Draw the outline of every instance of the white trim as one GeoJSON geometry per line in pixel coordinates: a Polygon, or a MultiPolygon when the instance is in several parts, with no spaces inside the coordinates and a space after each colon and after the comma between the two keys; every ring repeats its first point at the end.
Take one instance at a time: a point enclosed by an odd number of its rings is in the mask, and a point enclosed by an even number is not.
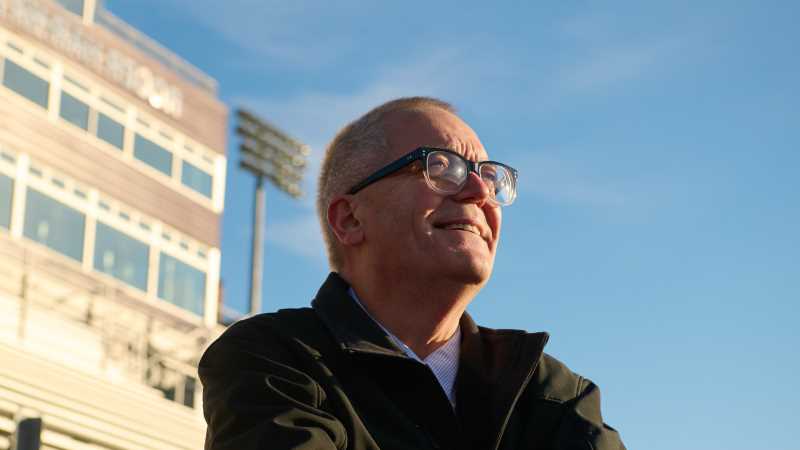
{"type": "Polygon", "coordinates": [[[172,153],[173,158],[172,159],[172,164],[171,171],[173,180],[177,181],[179,184],[183,185],[182,180],[182,175],[183,159],[179,158],[175,153],[172,153]]]}
{"type": "Polygon", "coordinates": [[[16,177],[17,165],[17,161],[18,157],[15,153],[5,148],[0,143],[0,152],[4,153],[12,157],[15,160],[12,162],[8,161],[4,158],[0,157],[0,173],[1,173],[13,179],[16,177]]]}
{"type": "Polygon", "coordinates": [[[212,180],[212,195],[214,211],[220,214],[223,212],[225,203],[225,187],[227,171],[227,158],[222,157],[215,158],[214,172],[212,180]]]}
{"type": "Polygon", "coordinates": [[[84,0],[84,5],[82,17],[82,21],[85,26],[90,26],[94,24],[94,20],[96,8],[97,8],[97,4],[95,0],[84,0]]]}
{"type": "Polygon", "coordinates": [[[122,148],[123,159],[129,163],[135,159],[133,155],[135,139],[136,121],[136,113],[134,109],[128,109],[126,113],[125,122],[124,120],[125,125],[123,139],[123,150],[122,148]]]}
{"type": "Polygon", "coordinates": [[[28,177],[27,182],[27,187],[33,188],[69,207],[85,215],[89,212],[89,198],[84,199],[77,196],[72,188],[76,185],[73,180],[66,177],[54,176],[53,172],[49,167],[38,164],[31,164],[38,169],[41,169],[43,174],[41,178],[37,177],[28,177]],[[64,188],[55,186],[51,181],[55,178],[64,181],[64,188]]]}
{"type": "MultiPolygon", "coordinates": [[[[157,119],[128,102],[123,100],[114,92],[96,81],[97,76],[88,73],[82,67],[66,63],[56,54],[40,50],[38,46],[12,33],[0,34],[0,44],[10,41],[10,37],[14,37],[14,45],[22,49],[22,55],[8,51],[5,46],[0,45],[0,57],[10,60],[46,81],[49,85],[47,116],[49,121],[77,133],[89,134],[93,142],[116,156],[131,164],[142,172],[214,212],[220,214],[224,205],[225,183],[216,183],[218,160],[223,160],[227,165],[227,157],[198,143],[185,134],[157,119]],[[135,136],[136,132],[170,152],[172,156],[172,173],[168,175],[133,157],[135,136]],[[87,131],[81,129],[60,118],[60,91],[65,91],[87,104],[90,109],[87,131]],[[184,159],[212,176],[212,190],[210,198],[182,184],[181,170],[184,159]],[[124,126],[123,146],[121,150],[97,137],[98,112],[103,113],[124,126]],[[88,88],[90,92],[86,93],[62,81],[65,73],[88,88]],[[104,102],[103,98],[120,105],[127,112],[123,114],[104,102]],[[32,61],[36,58],[46,60],[50,67],[46,69],[32,61]],[[139,126],[139,120],[148,122],[149,127],[139,126]],[[164,134],[171,136],[172,140],[164,138],[164,134]],[[185,149],[189,145],[193,151],[185,149]]],[[[41,110],[40,105],[25,105],[32,109],[41,110]]]]}
{"type": "MultiPolygon", "coordinates": [[[[92,274],[106,280],[111,284],[157,304],[161,308],[188,320],[201,320],[210,326],[216,322],[216,302],[220,272],[220,250],[198,242],[152,218],[124,205],[120,202],[102,194],[99,190],[78,184],[73,179],[56,173],[46,165],[32,164],[28,154],[8,151],[16,157],[15,175],[9,174],[14,181],[10,229],[11,236],[17,240],[24,239],[32,245],[45,249],[60,260],[80,266],[83,272],[92,274]],[[81,261],[77,261],[33,240],[23,237],[27,188],[33,188],[56,201],[81,213],[85,219],[83,252],[81,261]],[[149,247],[148,268],[146,292],[93,268],[97,219],[149,247]],[[195,314],[158,297],[159,269],[161,252],[203,273],[206,281],[203,303],[203,314],[201,319],[195,314]],[[32,177],[30,173],[32,165],[42,172],[40,176],[32,177]],[[109,204],[108,210],[99,207],[101,202],[109,204]],[[148,224],[149,230],[143,229],[140,225],[143,221],[148,224]],[[172,237],[168,242],[162,236],[164,232],[172,237]],[[119,217],[121,213],[129,215],[128,221],[119,217]],[[84,198],[75,193],[76,189],[86,194],[84,198]],[[61,186],[54,185],[53,179],[58,179],[61,186]],[[200,251],[205,253],[205,258],[198,255],[200,251]],[[181,247],[181,243],[186,243],[186,248],[181,247]]],[[[1,165],[4,174],[12,171],[9,163],[1,165]]],[[[4,145],[0,145],[5,152],[9,149],[4,145]]]]}
{"type": "Polygon", "coordinates": [[[98,212],[97,203],[98,195],[97,190],[93,189],[89,192],[87,209],[85,216],[84,246],[83,269],[88,272],[92,270],[93,266],[95,246],[98,212]]]}
{"type": "Polygon", "coordinates": [[[28,175],[28,170],[30,163],[30,157],[26,154],[17,154],[17,166],[16,175],[14,178],[14,185],[12,201],[12,211],[10,227],[10,233],[13,238],[20,239],[22,236],[24,221],[24,206],[26,203],[26,199],[28,175]]]}
{"type": "Polygon", "coordinates": [[[158,252],[162,224],[158,223],[153,228],[154,233],[149,243],[150,245],[150,250],[148,256],[147,294],[148,298],[158,298],[157,294],[158,292],[159,259],[160,250],[158,252]]]}
{"type": "Polygon", "coordinates": [[[221,260],[221,253],[219,249],[214,248],[209,250],[208,254],[209,266],[209,270],[206,277],[206,294],[204,312],[204,321],[206,326],[212,327],[217,323],[218,313],[218,303],[221,260]]]}
{"type": "MultiPolygon", "coordinates": [[[[6,46],[0,47],[2,50],[0,54],[6,58],[11,60],[22,67],[49,82],[51,77],[51,69],[43,67],[40,65],[34,62],[34,57],[38,57],[38,59],[44,61],[48,57],[42,58],[41,53],[34,54],[34,52],[27,48],[30,45],[26,43],[20,45],[20,41],[24,41],[23,39],[13,40],[13,45],[22,49],[24,53],[21,55],[15,52],[8,52],[6,46]]],[[[5,43],[12,42],[12,39],[7,39],[5,43]]]]}
{"type": "Polygon", "coordinates": [[[56,62],[52,67],[49,80],[48,111],[48,117],[53,123],[60,118],[60,105],[63,71],[63,66],[60,62],[56,62]]]}

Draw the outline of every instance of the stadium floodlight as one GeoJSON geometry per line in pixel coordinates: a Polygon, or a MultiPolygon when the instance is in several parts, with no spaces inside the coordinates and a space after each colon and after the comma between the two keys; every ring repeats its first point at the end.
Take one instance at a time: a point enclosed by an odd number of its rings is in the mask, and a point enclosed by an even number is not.
{"type": "Polygon", "coordinates": [[[264,180],[269,180],[275,187],[296,199],[302,196],[301,184],[310,151],[309,147],[289,136],[263,119],[244,109],[238,109],[236,132],[241,139],[239,166],[256,176],[256,189],[254,201],[253,238],[251,259],[250,314],[258,314],[261,308],[263,261],[263,235],[265,212],[265,203],[264,180]]]}

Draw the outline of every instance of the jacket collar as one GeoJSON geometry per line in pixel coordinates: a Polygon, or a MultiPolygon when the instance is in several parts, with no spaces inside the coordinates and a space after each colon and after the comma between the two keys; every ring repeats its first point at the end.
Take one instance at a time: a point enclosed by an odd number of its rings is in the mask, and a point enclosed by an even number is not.
{"type": "Polygon", "coordinates": [[[321,287],[311,305],[333,335],[342,350],[349,353],[358,353],[377,354],[407,358],[402,349],[398,348],[380,327],[350,296],[348,290],[350,286],[339,274],[332,272],[321,287]]]}
{"type": "MultiPolygon", "coordinates": [[[[348,292],[350,285],[337,272],[331,272],[312,302],[312,306],[330,331],[342,349],[348,352],[378,353],[385,355],[405,356],[403,350],[397,347],[375,321],[361,308],[353,300],[348,292]]],[[[549,337],[547,333],[529,333],[519,330],[496,330],[477,326],[469,314],[465,312],[460,321],[462,336],[462,361],[475,368],[484,381],[496,380],[502,374],[507,374],[509,369],[518,366],[524,366],[525,370],[538,360],[549,337]]]]}
{"type": "MultiPolygon", "coordinates": [[[[460,322],[462,336],[457,384],[457,412],[466,431],[484,430],[483,434],[472,438],[481,445],[473,448],[493,448],[502,436],[505,425],[522,391],[527,385],[542,356],[544,347],[549,337],[547,333],[529,333],[519,330],[496,330],[477,326],[468,313],[464,313],[460,322]],[[487,429],[487,423],[492,425],[487,429]]],[[[373,354],[408,358],[366,313],[353,301],[348,292],[349,284],[335,272],[330,274],[312,302],[313,307],[343,351],[350,353],[373,354]]]]}

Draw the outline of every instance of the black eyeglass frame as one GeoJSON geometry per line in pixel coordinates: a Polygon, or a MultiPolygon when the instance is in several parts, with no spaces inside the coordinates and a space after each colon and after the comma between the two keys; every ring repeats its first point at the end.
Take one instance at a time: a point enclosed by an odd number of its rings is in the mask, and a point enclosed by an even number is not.
{"type": "MultiPolygon", "coordinates": [[[[423,169],[426,173],[427,178],[427,156],[433,152],[445,152],[456,156],[465,162],[468,172],[475,172],[480,177],[480,169],[482,165],[491,164],[501,166],[506,169],[512,174],[514,183],[513,188],[514,193],[510,205],[516,197],[516,186],[518,175],[518,171],[512,167],[496,161],[489,160],[476,162],[466,159],[460,154],[452,150],[432,147],[420,147],[392,162],[373,173],[358,183],[347,192],[348,195],[352,195],[372,184],[400,170],[418,160],[423,161],[423,169]]],[[[500,204],[494,197],[490,197],[493,203],[500,204]]],[[[429,187],[436,190],[431,186],[429,181],[429,187]]]]}

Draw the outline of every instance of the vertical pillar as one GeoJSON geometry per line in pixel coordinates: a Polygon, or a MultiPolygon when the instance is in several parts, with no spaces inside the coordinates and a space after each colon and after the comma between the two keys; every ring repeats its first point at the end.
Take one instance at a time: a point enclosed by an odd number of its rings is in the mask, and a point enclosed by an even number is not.
{"type": "Polygon", "coordinates": [[[85,221],[84,238],[83,257],[82,264],[84,271],[88,272],[92,270],[94,265],[94,255],[96,235],[96,228],[98,212],[97,204],[99,200],[99,192],[95,189],[91,189],[88,194],[88,206],[86,210],[85,221]]]}
{"type": "Polygon", "coordinates": [[[23,417],[17,417],[16,428],[13,439],[12,450],[39,450],[41,447],[41,435],[43,423],[41,417],[23,417]]]}
{"type": "Polygon", "coordinates": [[[48,97],[48,118],[52,121],[58,120],[60,112],[61,89],[63,74],[63,65],[56,61],[51,67],[48,79],[49,83],[50,83],[48,97]]]}
{"type": "Polygon", "coordinates": [[[82,17],[83,24],[87,26],[93,25],[94,23],[96,9],[98,8],[97,0],[85,0],[84,5],[82,17]]]}
{"type": "Polygon", "coordinates": [[[224,206],[226,175],[226,170],[227,158],[218,154],[214,159],[214,170],[212,182],[212,199],[214,212],[218,213],[222,213],[224,206]]]}
{"type": "Polygon", "coordinates": [[[211,248],[208,252],[207,257],[207,270],[204,315],[204,321],[207,327],[212,328],[218,322],[220,305],[218,301],[219,295],[219,289],[221,262],[221,254],[219,249],[215,248],[211,248]]]}
{"type": "Polygon", "coordinates": [[[15,173],[12,200],[12,206],[10,226],[10,233],[13,238],[19,239],[23,234],[25,206],[26,200],[28,173],[30,162],[30,157],[26,154],[17,153],[17,158],[16,175],[15,173]]]}
{"type": "Polygon", "coordinates": [[[254,202],[253,235],[251,259],[250,311],[251,316],[261,312],[262,302],[263,247],[263,238],[265,211],[265,202],[264,177],[260,175],[256,179],[256,188],[254,202]]]}

